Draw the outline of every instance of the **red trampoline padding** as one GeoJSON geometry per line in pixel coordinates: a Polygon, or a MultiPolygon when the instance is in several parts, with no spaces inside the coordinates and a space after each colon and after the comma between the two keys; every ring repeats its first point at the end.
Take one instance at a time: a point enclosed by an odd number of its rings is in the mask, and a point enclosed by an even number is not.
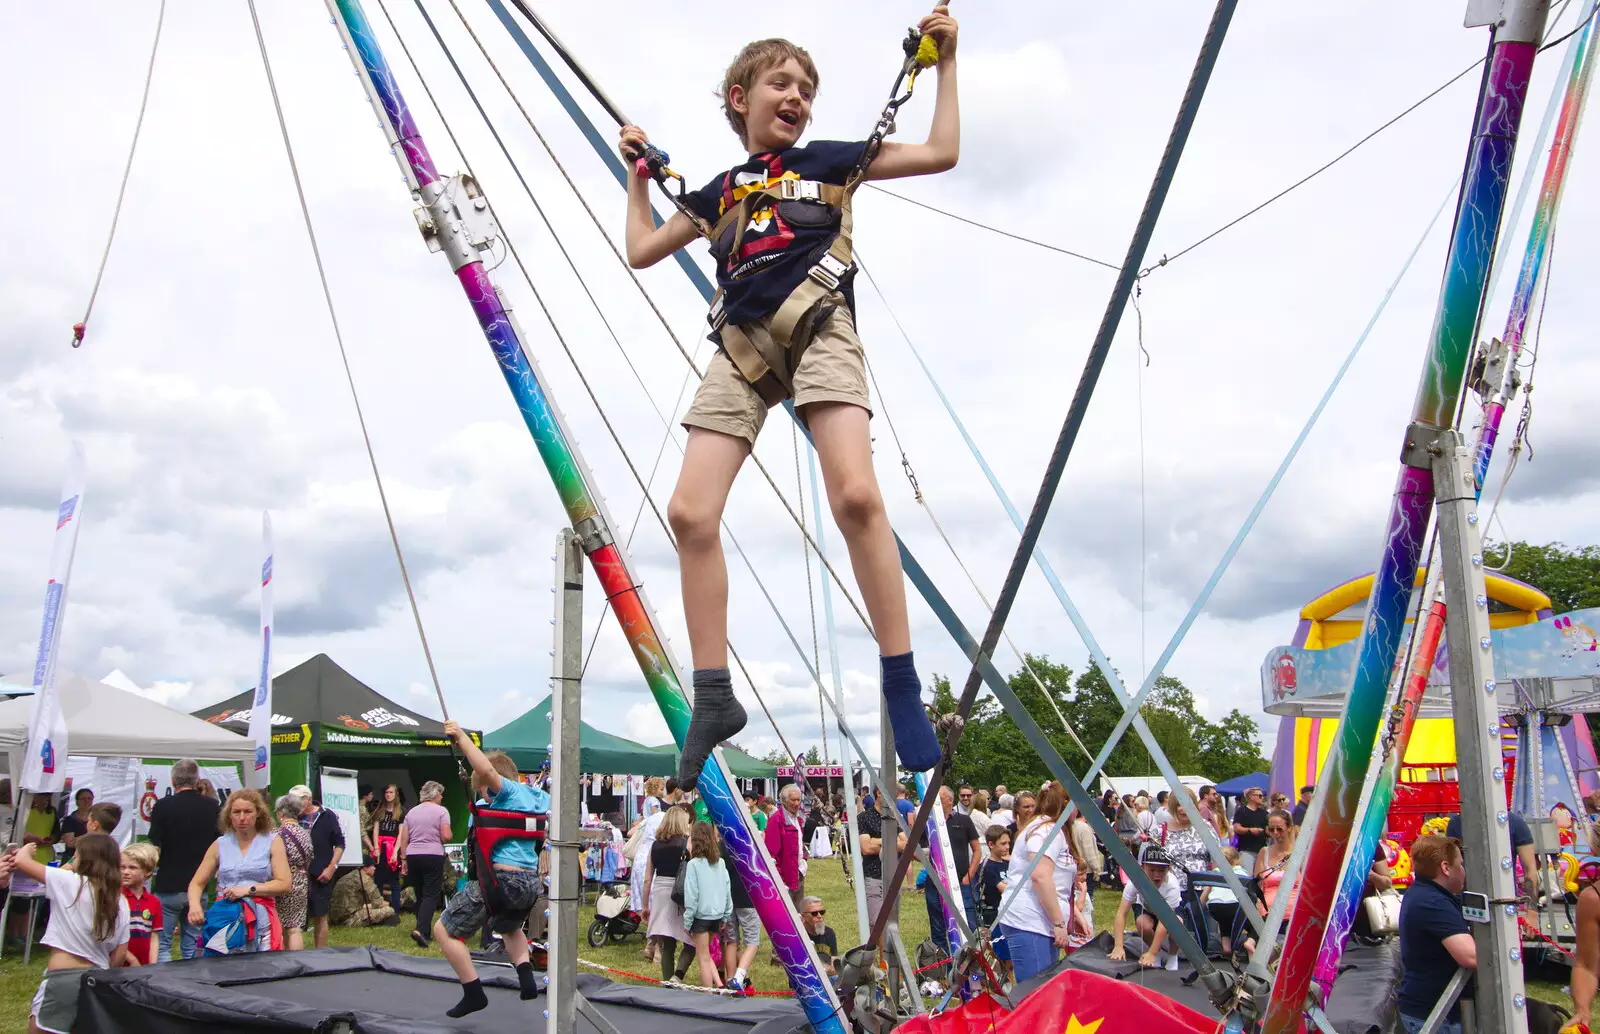
{"type": "Polygon", "coordinates": [[[916,1016],[896,1029],[901,1034],[1124,1034],[1215,1034],[1218,1022],[1151,990],[1086,971],[1066,970],[1030,994],[1015,1011],[1010,1013],[986,995],[938,1017],[916,1016]]]}

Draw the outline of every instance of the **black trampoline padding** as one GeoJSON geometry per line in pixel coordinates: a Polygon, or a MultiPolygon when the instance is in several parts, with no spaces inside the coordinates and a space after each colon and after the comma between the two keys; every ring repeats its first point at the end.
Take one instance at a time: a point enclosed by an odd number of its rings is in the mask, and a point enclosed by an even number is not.
{"type": "MultiPolygon", "coordinates": [[[[1395,1016],[1394,991],[1401,973],[1397,941],[1392,940],[1376,947],[1348,946],[1342,957],[1340,974],[1333,987],[1326,1011],[1335,1034],[1377,1034],[1388,1029],[1395,1016]]],[[[1110,933],[1104,933],[1064,958],[1057,967],[1017,988],[1012,994],[1015,1002],[1064,968],[1085,970],[1148,988],[1205,1015],[1217,1014],[1203,985],[1194,978],[1194,968],[1184,963],[1178,971],[1145,969],[1139,965],[1135,947],[1129,946],[1126,960],[1114,961],[1107,956],[1113,944],[1110,933]]],[[[1218,967],[1228,968],[1227,963],[1217,962],[1218,967]]]]}
{"type": "MultiPolygon", "coordinates": [[[[331,1031],[338,1025],[357,1034],[439,1034],[443,1032],[542,1030],[547,997],[521,1001],[514,971],[504,966],[478,965],[490,1003],[487,1009],[455,1021],[443,1013],[459,999],[459,985],[445,960],[364,947],[238,955],[95,973],[84,981],[76,1030],[88,1034],[218,1034],[222,1032],[331,1031]]],[[[621,1034],[793,1034],[810,1029],[799,1006],[791,1000],[727,998],[685,991],[617,984],[594,975],[580,974],[577,987],[621,1034]]],[[[576,1026],[577,1034],[599,1034],[580,1014],[576,1026]]]]}

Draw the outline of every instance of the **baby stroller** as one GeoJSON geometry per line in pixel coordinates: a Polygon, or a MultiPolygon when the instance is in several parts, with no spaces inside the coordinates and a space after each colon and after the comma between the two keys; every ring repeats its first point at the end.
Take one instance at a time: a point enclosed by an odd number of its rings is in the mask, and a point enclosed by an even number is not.
{"type": "Polygon", "coordinates": [[[636,934],[644,936],[642,913],[628,908],[630,885],[626,881],[610,883],[596,900],[595,917],[587,931],[588,942],[592,948],[601,948],[609,942],[615,944],[623,943],[629,936],[636,934]]]}

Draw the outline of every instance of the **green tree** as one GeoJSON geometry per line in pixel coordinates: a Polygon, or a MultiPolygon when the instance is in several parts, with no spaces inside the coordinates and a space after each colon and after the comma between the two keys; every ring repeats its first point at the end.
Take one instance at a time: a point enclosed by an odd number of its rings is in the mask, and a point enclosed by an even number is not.
{"type": "Polygon", "coordinates": [[[1574,610],[1600,607],[1600,546],[1592,545],[1572,549],[1557,541],[1540,546],[1522,542],[1488,544],[1484,549],[1485,559],[1489,566],[1502,569],[1503,573],[1536,587],[1550,597],[1554,612],[1559,614],[1574,610]]]}
{"type": "Polygon", "coordinates": [[[1258,739],[1258,726],[1255,720],[1234,708],[1217,723],[1202,723],[1195,736],[1198,752],[1196,767],[1199,772],[1218,782],[1257,772],[1266,772],[1270,763],[1263,757],[1258,739]]]}

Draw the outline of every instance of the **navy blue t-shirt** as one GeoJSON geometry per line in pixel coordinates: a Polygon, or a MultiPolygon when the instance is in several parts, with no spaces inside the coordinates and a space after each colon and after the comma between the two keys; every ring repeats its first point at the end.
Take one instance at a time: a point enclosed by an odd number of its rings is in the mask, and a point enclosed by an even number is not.
{"type": "MultiPolygon", "coordinates": [[[[771,315],[804,279],[808,271],[821,257],[834,233],[832,226],[800,226],[782,217],[775,205],[762,206],[746,224],[738,251],[717,266],[717,281],[723,292],[723,307],[728,322],[739,326],[771,315]]],[[[782,178],[797,178],[842,186],[866,145],[862,142],[817,141],[802,147],[755,155],[685,197],[689,208],[712,225],[754,188],[775,184],[782,178]]]]}
{"type": "MultiPolygon", "coordinates": [[[[1471,932],[1462,912],[1460,900],[1432,880],[1419,876],[1403,897],[1399,920],[1400,955],[1404,971],[1397,989],[1397,1007],[1402,1014],[1418,1019],[1428,1016],[1459,966],[1441,942],[1449,936],[1471,932]]],[[[1459,1022],[1460,1014],[1458,1005],[1453,1007],[1446,1018],[1448,1022],[1459,1022]]],[[[1470,985],[1462,996],[1471,994],[1470,985]]]]}
{"type": "MultiPolygon", "coordinates": [[[[1509,811],[1507,823],[1513,857],[1518,847],[1534,844],[1531,829],[1520,815],[1509,811]]],[[[1462,838],[1461,816],[1457,813],[1449,819],[1445,835],[1458,840],[1462,838]]]]}

